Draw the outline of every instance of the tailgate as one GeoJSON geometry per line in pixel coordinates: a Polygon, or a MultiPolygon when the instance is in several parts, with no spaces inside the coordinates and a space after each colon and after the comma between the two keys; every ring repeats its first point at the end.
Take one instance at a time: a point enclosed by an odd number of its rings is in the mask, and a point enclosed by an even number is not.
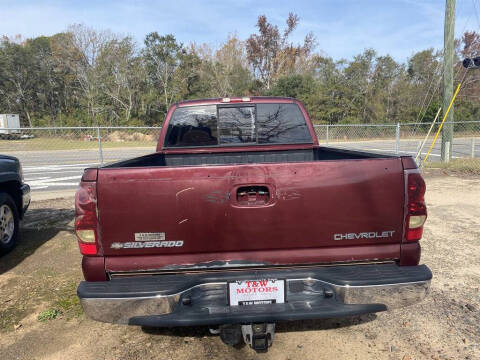
{"type": "Polygon", "coordinates": [[[97,184],[100,225],[100,239],[106,259],[107,266],[122,263],[122,270],[145,267],[138,262],[145,261],[150,269],[174,265],[234,261],[250,263],[288,264],[294,263],[399,258],[403,230],[404,192],[403,170],[400,158],[243,165],[184,167],[116,168],[100,169],[97,184]],[[131,262],[108,260],[122,256],[131,256],[131,262]]]}

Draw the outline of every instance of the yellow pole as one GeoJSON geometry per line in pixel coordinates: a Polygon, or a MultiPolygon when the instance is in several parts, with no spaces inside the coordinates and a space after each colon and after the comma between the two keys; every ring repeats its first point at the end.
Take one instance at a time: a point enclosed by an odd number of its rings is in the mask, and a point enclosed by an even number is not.
{"type": "Polygon", "coordinates": [[[429,149],[423,162],[425,163],[428,158],[431,151],[434,146],[440,132],[446,119],[449,112],[458,93],[460,89],[461,85],[461,83],[459,83],[452,98],[448,107],[445,113],[442,121],[437,132],[431,145],[429,149]]]}

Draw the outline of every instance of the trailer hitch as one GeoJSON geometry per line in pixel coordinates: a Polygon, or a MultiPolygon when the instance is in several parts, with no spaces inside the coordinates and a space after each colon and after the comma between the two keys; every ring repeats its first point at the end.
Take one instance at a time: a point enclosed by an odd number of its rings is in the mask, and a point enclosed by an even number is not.
{"type": "Polygon", "coordinates": [[[243,325],[241,327],[244,342],[249,345],[253,349],[258,352],[266,352],[272,344],[274,338],[275,330],[275,323],[253,323],[255,324],[243,325]]]}
{"type": "Polygon", "coordinates": [[[230,324],[221,325],[217,328],[210,328],[210,332],[213,334],[219,334],[222,341],[229,346],[236,346],[243,342],[248,345],[257,352],[267,352],[269,347],[271,346],[274,339],[275,329],[275,323],[254,323],[246,325],[230,324]]]}

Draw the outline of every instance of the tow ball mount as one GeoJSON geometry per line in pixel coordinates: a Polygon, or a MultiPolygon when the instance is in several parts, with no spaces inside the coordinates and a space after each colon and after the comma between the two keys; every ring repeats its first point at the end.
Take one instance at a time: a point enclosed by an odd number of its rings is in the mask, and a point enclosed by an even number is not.
{"type": "Polygon", "coordinates": [[[267,352],[269,347],[271,346],[274,339],[275,329],[275,323],[253,323],[248,325],[230,324],[221,325],[217,328],[211,328],[210,331],[213,334],[219,334],[222,341],[226,344],[232,346],[236,346],[242,343],[242,340],[257,352],[267,352]]]}
{"type": "Polygon", "coordinates": [[[250,345],[251,348],[258,352],[266,352],[271,345],[274,339],[275,329],[275,323],[254,323],[247,325],[242,325],[241,328],[243,339],[246,344],[250,345]]]}

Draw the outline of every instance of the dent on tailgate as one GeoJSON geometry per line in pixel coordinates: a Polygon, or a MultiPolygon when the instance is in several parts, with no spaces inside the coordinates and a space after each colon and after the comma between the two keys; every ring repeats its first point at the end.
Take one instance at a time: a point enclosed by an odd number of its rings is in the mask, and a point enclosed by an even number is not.
{"type": "Polygon", "coordinates": [[[398,259],[400,255],[404,197],[403,170],[400,158],[338,161],[197,167],[108,169],[100,169],[98,185],[99,207],[101,218],[101,239],[106,259],[106,268],[112,271],[123,271],[143,269],[158,269],[196,264],[239,262],[254,264],[290,264],[365,260],[398,259]],[[247,184],[266,185],[270,190],[271,202],[258,206],[241,206],[236,199],[236,189],[247,184]],[[157,238],[158,244],[151,247],[143,246],[140,237],[147,233],[157,238]],[[127,263],[123,256],[134,256],[127,263]]]}

